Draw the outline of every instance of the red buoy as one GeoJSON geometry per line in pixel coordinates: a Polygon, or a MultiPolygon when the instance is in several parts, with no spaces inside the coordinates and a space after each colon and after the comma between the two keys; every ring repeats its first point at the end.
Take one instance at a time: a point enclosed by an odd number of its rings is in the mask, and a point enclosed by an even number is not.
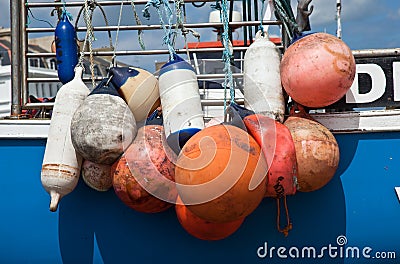
{"type": "Polygon", "coordinates": [[[231,222],[221,223],[215,223],[207,221],[197,216],[189,210],[187,208],[182,202],[178,195],[178,197],[175,208],[178,220],[182,227],[190,234],[195,237],[199,239],[206,240],[220,240],[226,238],[231,235],[239,229],[244,220],[244,218],[239,219],[231,222]]]}
{"type": "Polygon", "coordinates": [[[113,179],[113,185],[116,195],[127,205],[133,209],[141,212],[150,213],[160,212],[165,210],[172,206],[176,199],[177,194],[174,181],[174,163],[176,159],[176,155],[168,146],[165,142],[163,127],[156,125],[142,126],[138,131],[137,137],[135,139],[122,156],[112,165],[113,179]]]}
{"type": "Polygon", "coordinates": [[[297,164],[295,146],[290,132],[286,126],[271,118],[261,115],[249,115],[243,120],[249,133],[253,136],[260,145],[269,165],[268,170],[267,187],[265,196],[275,198],[277,203],[277,229],[286,236],[292,228],[292,224],[290,220],[288,208],[286,199],[286,195],[293,195],[296,193],[297,185],[297,173],[298,169],[297,164]],[[281,228],[280,201],[282,198],[286,214],[286,223],[285,227],[281,228]]]}
{"type": "Polygon", "coordinates": [[[280,68],[282,85],[288,94],[297,102],[308,107],[324,107],[334,103],[343,97],[350,88],[353,82],[355,76],[356,70],[355,60],[349,47],[340,39],[332,35],[324,33],[315,33],[306,36],[293,43],[285,52],[282,59],[280,68]]]}
{"type": "Polygon", "coordinates": [[[267,188],[265,196],[270,197],[279,198],[285,195],[293,195],[296,193],[297,185],[297,165],[295,147],[291,134],[286,126],[271,118],[263,115],[256,114],[245,117],[243,120],[249,133],[253,136],[259,145],[260,145],[268,164],[268,175],[267,188]]]}

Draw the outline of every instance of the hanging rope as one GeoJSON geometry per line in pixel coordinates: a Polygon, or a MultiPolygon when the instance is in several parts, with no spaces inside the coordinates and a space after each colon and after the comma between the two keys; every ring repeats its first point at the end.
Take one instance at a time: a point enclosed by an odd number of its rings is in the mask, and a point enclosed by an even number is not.
{"type": "Polygon", "coordinates": [[[42,19],[36,18],[33,13],[31,9],[28,6],[28,1],[26,1],[25,5],[26,7],[28,12],[27,19],[26,27],[30,27],[28,26],[32,23],[30,17],[31,16],[34,20],[41,22],[43,22],[47,24],[52,28],[54,27],[49,21],[42,19]],[[30,13],[30,16],[29,15],[30,13]]]}
{"type": "Polygon", "coordinates": [[[194,29],[186,28],[183,23],[186,23],[186,13],[184,0],[176,0],[174,1],[175,7],[176,19],[177,19],[175,27],[176,35],[179,28],[184,38],[184,42],[188,59],[190,62],[190,56],[188,47],[187,43],[187,36],[190,32],[200,43],[200,34],[196,31],[194,29]],[[184,15],[182,17],[182,6],[184,15]]]}
{"type": "Polygon", "coordinates": [[[175,31],[172,31],[172,22],[173,14],[171,8],[170,8],[168,0],[149,0],[146,4],[143,11],[143,15],[146,19],[150,19],[150,14],[149,10],[150,6],[151,6],[155,7],[159,16],[160,23],[164,31],[164,34],[163,43],[167,45],[169,53],[170,61],[174,60],[175,51],[174,46],[174,41],[173,43],[175,31]],[[163,17],[163,14],[159,7],[163,5],[165,13],[168,18],[168,27],[166,27],[163,17]]]}
{"type": "Polygon", "coordinates": [[[227,113],[227,87],[229,87],[230,93],[230,104],[232,105],[235,101],[235,92],[233,84],[233,78],[231,66],[231,61],[233,57],[232,52],[232,45],[229,39],[229,21],[227,4],[227,0],[222,0],[220,4],[218,0],[215,6],[216,9],[220,10],[220,18],[223,25],[222,42],[224,49],[222,59],[224,63],[224,72],[225,74],[223,88],[224,86],[224,115],[226,119],[227,113]]]}
{"type": "MultiPolygon", "coordinates": [[[[134,0],[131,0],[131,4],[134,15],[135,20],[137,25],[142,25],[141,21],[137,13],[135,3],[134,5],[134,0]]],[[[138,30],[138,41],[140,46],[142,50],[145,50],[145,45],[143,39],[143,30],[139,29],[141,30],[138,30]]]]}
{"type": "MultiPolygon", "coordinates": [[[[258,28],[258,30],[262,31],[261,32],[261,35],[264,36],[264,30],[263,23],[263,19],[260,19],[260,24],[258,28]]],[[[261,13],[260,17],[262,18],[264,13],[265,4],[265,0],[261,0],[261,5],[262,3],[261,9],[261,13]]]]}
{"type": "Polygon", "coordinates": [[[118,38],[119,34],[120,26],[122,15],[123,6],[123,2],[121,2],[120,10],[119,15],[117,29],[116,34],[115,45],[113,53],[112,62],[111,60],[111,65],[110,67],[116,66],[116,52],[118,44],[118,38]]]}
{"type": "Polygon", "coordinates": [[[84,17],[87,29],[84,41],[83,46],[78,63],[78,65],[79,65],[84,68],[84,64],[83,62],[85,54],[85,50],[87,43],[89,47],[90,59],[90,68],[93,88],[95,88],[96,87],[94,70],[94,59],[92,45],[93,41],[95,40],[94,37],[93,29],[91,21],[92,17],[93,10],[89,7],[88,0],[85,0],[84,5],[84,17]]]}
{"type": "Polygon", "coordinates": [[[282,21],[283,25],[284,28],[291,41],[295,35],[299,34],[298,26],[295,19],[290,3],[290,0],[273,0],[273,2],[275,10],[275,14],[278,19],[282,21]]]}
{"type": "MultiPolygon", "coordinates": [[[[89,5],[89,8],[94,11],[95,8],[98,7],[102,13],[105,24],[107,28],[109,27],[109,23],[105,12],[102,6],[95,1],[92,0],[89,5]]],[[[84,6],[79,10],[75,24],[75,28],[77,29],[79,20],[82,12],[84,10],[85,6],[84,6]]],[[[108,31],[109,44],[111,49],[113,49],[113,48],[111,32],[108,28],[107,33],[108,31]]],[[[78,39],[78,41],[82,42],[83,41],[78,39]]],[[[93,14],[90,15],[93,16],[93,14]]]]}
{"type": "Polygon", "coordinates": [[[283,197],[278,197],[276,198],[277,204],[277,227],[278,231],[282,233],[287,237],[289,232],[292,228],[292,224],[290,220],[288,208],[287,204],[286,195],[281,196],[283,197]],[[287,222],[285,227],[283,228],[280,227],[280,199],[283,198],[285,211],[286,217],[287,222]]]}

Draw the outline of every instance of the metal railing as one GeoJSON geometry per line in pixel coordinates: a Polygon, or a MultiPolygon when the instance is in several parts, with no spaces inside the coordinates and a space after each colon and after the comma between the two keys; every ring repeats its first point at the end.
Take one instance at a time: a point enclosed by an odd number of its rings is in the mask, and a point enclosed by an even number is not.
{"type": "MultiPolygon", "coordinates": [[[[29,93],[29,84],[41,82],[59,82],[58,78],[52,77],[28,77],[29,67],[28,62],[29,58],[50,58],[55,57],[55,52],[40,52],[36,53],[28,50],[28,36],[30,34],[54,32],[55,28],[49,27],[27,27],[27,22],[28,8],[32,10],[39,8],[55,9],[60,8],[64,5],[60,0],[37,2],[32,3],[25,0],[11,0],[10,5],[11,19],[12,65],[11,69],[12,77],[11,83],[12,95],[11,116],[20,116],[22,109],[36,108],[40,108],[44,106],[39,103],[28,103],[29,93]]],[[[230,22],[229,27],[234,28],[243,27],[244,46],[236,46],[232,49],[239,52],[246,51],[248,44],[248,38],[251,43],[251,36],[246,36],[253,26],[255,31],[260,22],[257,15],[252,18],[250,14],[244,12],[249,9],[245,5],[251,5],[250,1],[240,1],[243,6],[243,22],[230,22]]],[[[154,25],[137,25],[119,26],[115,25],[103,26],[94,26],[94,31],[119,31],[158,30],[162,30],[162,26],[158,24],[154,25]]],[[[166,46],[165,49],[135,50],[119,50],[115,52],[116,56],[155,55],[169,54],[166,46]]],[[[179,54],[190,52],[189,54],[194,53],[215,52],[220,53],[222,58],[223,48],[198,48],[192,49],[182,48],[175,51],[179,54]]],[[[221,27],[223,23],[219,23],[199,22],[201,23],[187,23],[182,26],[193,29],[210,28],[210,34],[213,28],[221,27]]],[[[130,7],[132,1],[97,1],[97,3],[104,7],[125,5],[130,7]]],[[[224,74],[199,74],[197,79],[201,80],[213,78],[222,78],[224,74]]],[[[83,7],[84,1],[65,2],[65,7],[83,7]]],[[[93,56],[110,56],[115,55],[113,51],[94,51],[93,56]]],[[[224,100],[203,100],[204,105],[210,104],[215,105],[222,104],[224,100]]],[[[261,22],[265,25],[281,25],[280,21],[273,20],[261,22]]],[[[215,0],[185,0],[185,3],[200,2],[215,2],[215,0]]],[[[146,0],[136,0],[134,5],[143,7],[147,2],[146,0]]],[[[87,31],[86,27],[80,26],[76,28],[78,32],[87,31]]],[[[242,77],[241,73],[236,73],[233,77],[242,77]]],[[[51,103],[44,103],[45,107],[51,107],[51,103]]],[[[83,81],[90,81],[87,77],[83,81]]],[[[84,52],[87,57],[89,52],[84,52]]],[[[252,7],[258,12],[256,7],[252,7]]],[[[98,76],[97,80],[102,79],[98,76]]]]}

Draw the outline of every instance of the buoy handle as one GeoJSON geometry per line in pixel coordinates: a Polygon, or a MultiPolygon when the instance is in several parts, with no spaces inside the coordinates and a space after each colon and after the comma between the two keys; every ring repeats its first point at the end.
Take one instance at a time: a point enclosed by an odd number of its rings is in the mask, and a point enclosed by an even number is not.
{"type": "Polygon", "coordinates": [[[83,67],[81,66],[76,66],[74,70],[75,72],[74,80],[75,79],[82,79],[83,71],[83,67]]]}
{"type": "Polygon", "coordinates": [[[57,192],[53,190],[51,190],[50,195],[51,199],[50,206],[50,210],[51,212],[55,212],[57,210],[59,202],[61,198],[61,197],[60,193],[57,192]]]}
{"type": "Polygon", "coordinates": [[[294,103],[290,110],[290,116],[293,117],[297,117],[304,118],[315,121],[308,112],[303,105],[300,104],[296,102],[294,102],[294,103]]]}
{"type": "Polygon", "coordinates": [[[268,39],[269,41],[269,37],[268,32],[265,32],[264,30],[264,32],[261,30],[260,30],[256,33],[255,38],[256,40],[261,39],[268,39]]]}

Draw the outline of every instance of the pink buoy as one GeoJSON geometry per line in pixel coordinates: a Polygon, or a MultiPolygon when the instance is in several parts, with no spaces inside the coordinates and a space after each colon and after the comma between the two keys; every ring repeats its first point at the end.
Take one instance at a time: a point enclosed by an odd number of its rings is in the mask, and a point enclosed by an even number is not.
{"type": "Polygon", "coordinates": [[[305,106],[314,108],[327,106],[333,104],[343,97],[350,88],[353,82],[355,76],[356,70],[355,60],[349,47],[340,39],[332,35],[324,33],[315,33],[306,36],[293,43],[286,51],[283,56],[280,67],[282,84],[287,93],[291,96],[293,100],[305,106]]]}

